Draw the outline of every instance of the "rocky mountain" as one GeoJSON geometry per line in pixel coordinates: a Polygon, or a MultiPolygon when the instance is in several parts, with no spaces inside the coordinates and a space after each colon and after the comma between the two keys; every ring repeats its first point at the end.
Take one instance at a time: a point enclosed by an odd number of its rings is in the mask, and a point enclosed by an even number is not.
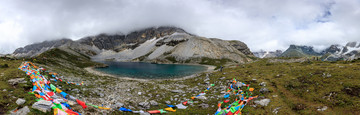
{"type": "MultiPolygon", "coordinates": [[[[324,61],[330,61],[345,60],[349,60],[358,59],[360,56],[360,42],[349,42],[344,46],[336,44],[337,45],[332,45],[329,47],[319,52],[314,51],[313,47],[309,46],[304,46],[290,45],[290,46],[284,53],[279,56],[282,57],[310,57],[312,56],[321,57],[320,59],[324,61]]],[[[261,53],[262,52],[258,53],[259,54],[254,53],[256,57],[256,55],[260,55],[261,53]]]]}
{"type": "Polygon", "coordinates": [[[122,61],[142,61],[162,63],[182,63],[200,59],[204,57],[214,59],[229,59],[238,62],[246,62],[252,60],[248,58],[253,56],[246,44],[240,41],[234,41],[236,40],[229,41],[213,38],[206,38],[190,34],[180,28],[172,27],[159,27],[157,28],[153,27],[135,31],[125,35],[114,35],[102,34],[94,36],[85,37],[79,40],[75,41],[68,39],[64,39],[33,44],[26,46],[23,48],[19,48],[12,54],[18,57],[31,57],[36,56],[47,50],[54,48],[58,48],[65,51],[76,54],[79,53],[90,57],[94,60],[101,61],[107,60],[122,61]]]}
{"type": "Polygon", "coordinates": [[[310,46],[304,46],[290,45],[290,47],[284,52],[279,56],[282,57],[304,57],[315,56],[319,56],[322,54],[317,52],[312,48],[314,47],[310,46]]]}
{"type": "Polygon", "coordinates": [[[73,42],[71,39],[58,39],[60,40],[46,41],[39,43],[35,43],[30,45],[24,46],[26,47],[16,49],[13,54],[17,57],[32,57],[40,54],[50,49],[62,46],[62,45],[73,42]]]}
{"type": "Polygon", "coordinates": [[[281,50],[271,51],[266,51],[262,50],[258,52],[253,52],[254,56],[258,57],[259,58],[272,58],[280,56],[282,53],[282,51],[281,50]]]}
{"type": "Polygon", "coordinates": [[[346,46],[336,45],[332,45],[328,48],[323,51],[323,56],[320,58],[323,60],[329,61],[346,60],[351,60],[360,58],[360,42],[350,42],[345,45],[346,46]]]}

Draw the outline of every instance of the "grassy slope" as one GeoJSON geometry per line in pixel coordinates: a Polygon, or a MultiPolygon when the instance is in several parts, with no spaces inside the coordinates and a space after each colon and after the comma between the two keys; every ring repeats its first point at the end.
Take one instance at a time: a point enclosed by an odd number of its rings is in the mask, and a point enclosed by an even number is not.
{"type": "MultiPolygon", "coordinates": [[[[271,93],[261,95],[271,99],[269,106],[263,107],[255,107],[246,106],[242,113],[259,114],[271,114],[274,108],[281,107],[278,114],[355,114],[359,114],[360,101],[360,63],[356,62],[346,63],[342,62],[332,63],[327,62],[297,63],[268,63],[264,60],[253,63],[238,66],[234,68],[226,68],[224,71],[225,75],[219,72],[214,73],[210,80],[213,82],[218,81],[220,77],[225,77],[229,80],[236,77],[239,81],[243,81],[252,85],[257,91],[261,88],[258,84],[262,82],[268,82],[266,87],[270,89],[271,93]],[[321,106],[326,106],[330,108],[323,112],[318,112],[317,109],[321,106]],[[331,74],[331,77],[323,76],[323,73],[331,74]],[[336,94],[329,97],[330,93],[336,94]],[[258,79],[255,81],[251,80],[253,79],[258,79]],[[277,95],[277,98],[272,96],[277,95]]],[[[190,110],[194,109],[196,112],[198,108],[191,108],[190,110]]],[[[208,110],[214,112],[216,108],[208,110]]]]}
{"type": "MultiPolygon", "coordinates": [[[[0,59],[0,65],[8,64],[10,66],[7,68],[0,68],[0,89],[2,93],[0,93],[0,114],[3,114],[18,107],[21,108],[28,105],[31,110],[30,114],[54,114],[51,112],[47,113],[43,113],[35,109],[31,109],[31,105],[35,102],[36,96],[27,93],[32,89],[32,83],[30,82],[30,78],[26,76],[24,72],[17,69],[23,61],[30,61],[35,62],[36,65],[54,66],[52,69],[64,72],[70,73],[75,76],[80,77],[98,77],[91,74],[87,74],[84,70],[78,70],[81,68],[90,66],[99,65],[99,63],[91,62],[89,58],[85,56],[77,56],[63,51],[58,49],[53,49],[47,52],[40,55],[33,59],[14,60],[0,59]],[[15,78],[26,78],[27,84],[19,84],[14,86],[10,85],[7,81],[15,78]],[[19,98],[24,98],[26,101],[26,103],[20,106],[19,106],[14,102],[19,98]],[[65,64],[60,62],[64,60],[69,60],[65,64]],[[67,66],[68,65],[75,66],[76,68],[67,66]],[[8,90],[5,92],[2,90],[4,89],[8,90]]],[[[80,86],[68,85],[62,82],[56,82],[55,85],[58,86],[62,86],[63,91],[69,91],[66,89],[76,88],[80,88],[80,86]]],[[[83,95],[89,95],[89,92],[83,92],[82,96],[83,95]]],[[[94,85],[90,85],[88,86],[81,86],[82,87],[94,87],[94,85]]],[[[45,68],[48,69],[50,68],[45,68]]]]}

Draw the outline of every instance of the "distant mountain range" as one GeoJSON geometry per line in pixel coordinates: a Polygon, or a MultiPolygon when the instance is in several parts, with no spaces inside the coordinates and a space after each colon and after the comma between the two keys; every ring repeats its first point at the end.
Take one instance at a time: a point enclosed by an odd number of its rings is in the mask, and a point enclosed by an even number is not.
{"type": "Polygon", "coordinates": [[[271,58],[280,56],[282,53],[282,51],[281,50],[271,51],[266,51],[262,50],[258,52],[253,52],[254,56],[261,58],[271,58]]]}
{"type": "Polygon", "coordinates": [[[351,60],[360,58],[360,42],[350,42],[345,45],[346,46],[336,45],[332,45],[329,47],[319,52],[315,51],[312,46],[304,46],[294,45],[290,45],[288,49],[282,53],[280,52],[282,51],[278,50],[274,52],[269,51],[265,51],[253,52],[253,53],[256,57],[263,58],[282,57],[320,57],[321,60],[328,61],[347,60],[351,60]]]}
{"type": "Polygon", "coordinates": [[[46,41],[39,43],[31,44],[24,47],[16,49],[13,53],[14,56],[19,57],[34,57],[53,48],[57,48],[78,55],[85,55],[90,57],[94,60],[103,61],[107,60],[122,61],[139,61],[165,63],[182,63],[201,58],[222,59],[226,58],[241,63],[251,61],[251,57],[254,57],[252,53],[244,42],[233,40],[230,41],[213,38],[207,38],[198,36],[191,34],[180,28],[174,27],[153,27],[132,32],[125,35],[115,35],[101,34],[94,36],[88,36],[76,41],[69,39],[63,39],[50,41],[46,41]]]}

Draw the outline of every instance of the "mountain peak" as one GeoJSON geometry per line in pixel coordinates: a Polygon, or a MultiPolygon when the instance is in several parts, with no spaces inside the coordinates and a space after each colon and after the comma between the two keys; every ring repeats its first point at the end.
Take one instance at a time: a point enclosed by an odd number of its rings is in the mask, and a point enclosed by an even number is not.
{"type": "Polygon", "coordinates": [[[296,45],[292,44],[284,53],[279,56],[284,57],[302,57],[313,56],[317,56],[321,55],[321,54],[315,51],[312,46],[298,45],[296,45]]]}

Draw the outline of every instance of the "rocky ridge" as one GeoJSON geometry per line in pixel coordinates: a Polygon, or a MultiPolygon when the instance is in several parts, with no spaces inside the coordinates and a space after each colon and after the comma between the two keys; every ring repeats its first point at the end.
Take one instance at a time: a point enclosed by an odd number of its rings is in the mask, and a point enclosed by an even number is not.
{"type": "MultiPolygon", "coordinates": [[[[90,57],[94,60],[105,61],[105,60],[124,61],[141,61],[161,63],[183,63],[186,61],[205,57],[215,59],[221,59],[226,58],[240,63],[250,61],[249,56],[253,56],[246,44],[240,41],[234,41],[236,40],[229,41],[213,38],[211,39],[190,34],[182,29],[174,27],[159,27],[157,28],[148,28],[130,33],[125,35],[112,35],[102,34],[94,36],[85,37],[79,40],[75,41],[68,39],[64,39],[52,41],[47,41],[26,46],[23,48],[19,48],[12,54],[17,57],[33,57],[38,55],[45,51],[54,48],[59,48],[65,51],[80,53],[90,57]]],[[[190,63],[200,63],[195,61],[190,63]]]]}
{"type": "Polygon", "coordinates": [[[258,52],[253,52],[254,56],[258,57],[259,58],[270,58],[279,57],[283,52],[281,50],[271,51],[266,51],[262,50],[258,52]]]}

